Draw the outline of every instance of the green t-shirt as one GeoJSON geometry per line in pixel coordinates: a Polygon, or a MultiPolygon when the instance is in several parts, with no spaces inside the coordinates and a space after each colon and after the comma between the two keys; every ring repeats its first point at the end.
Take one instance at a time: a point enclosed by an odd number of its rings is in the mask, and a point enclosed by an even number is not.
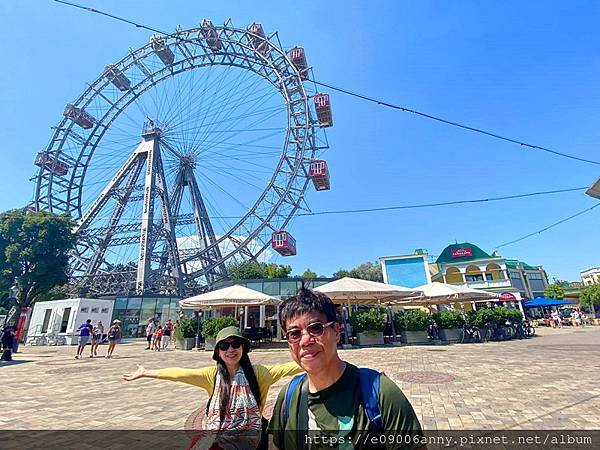
{"type": "MultiPolygon", "coordinates": [[[[346,363],[346,368],[338,381],[326,389],[308,395],[308,414],[309,442],[313,443],[305,448],[333,448],[346,449],[375,448],[375,442],[371,438],[380,438],[379,434],[368,434],[369,420],[361,401],[359,371],[356,366],[346,363]]],[[[384,438],[380,441],[387,449],[420,447],[412,444],[411,436],[422,436],[421,426],[410,403],[397,385],[382,373],[379,400],[379,405],[382,416],[383,428],[381,435],[394,436],[392,440],[384,438]],[[400,438],[395,436],[408,436],[400,438]]],[[[273,442],[276,447],[282,449],[301,449],[297,444],[298,435],[297,430],[300,389],[296,389],[291,398],[288,420],[284,427],[281,421],[281,410],[283,406],[287,385],[279,393],[269,428],[269,433],[273,434],[273,442]]]]}

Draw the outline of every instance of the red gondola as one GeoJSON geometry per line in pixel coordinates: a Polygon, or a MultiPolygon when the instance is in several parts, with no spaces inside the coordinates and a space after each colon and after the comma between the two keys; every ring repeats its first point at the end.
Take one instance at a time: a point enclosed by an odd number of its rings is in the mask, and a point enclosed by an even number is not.
{"type": "Polygon", "coordinates": [[[314,96],[314,100],[317,117],[321,126],[324,127],[331,127],[333,124],[331,107],[330,98],[329,94],[321,93],[316,93],[314,96]]]}
{"type": "Polygon", "coordinates": [[[330,190],[330,184],[329,173],[327,164],[325,160],[314,160],[310,162],[309,171],[309,176],[313,182],[314,186],[317,191],[326,190],[330,190]]]}
{"type": "Polygon", "coordinates": [[[95,121],[93,117],[84,110],[76,107],[71,104],[67,104],[63,113],[63,115],[71,119],[80,126],[85,129],[89,129],[93,126],[95,121]]]}
{"type": "Polygon", "coordinates": [[[150,42],[152,49],[165,65],[169,65],[173,63],[174,59],[174,55],[170,48],[166,44],[164,39],[158,36],[151,36],[150,42]]]}
{"type": "Polygon", "coordinates": [[[105,66],[105,73],[108,78],[112,84],[120,90],[124,92],[129,90],[131,86],[130,80],[118,69],[114,65],[108,64],[110,65],[105,66]]]}
{"type": "Polygon", "coordinates": [[[285,231],[280,231],[272,233],[272,248],[279,253],[284,256],[291,256],[296,255],[296,242],[289,232],[285,231]]]}
{"type": "Polygon", "coordinates": [[[67,174],[69,167],[67,164],[59,160],[56,160],[56,164],[54,164],[54,159],[46,152],[39,152],[36,157],[34,164],[39,167],[43,167],[57,175],[63,176],[67,174]]]}
{"type": "Polygon", "coordinates": [[[265,34],[261,24],[256,22],[248,26],[247,30],[251,33],[256,35],[260,37],[252,36],[249,39],[252,46],[255,50],[264,56],[268,56],[270,52],[269,44],[266,40],[265,34]]]}
{"type": "Polygon", "coordinates": [[[204,19],[201,25],[202,34],[208,45],[210,49],[214,52],[220,51],[222,47],[222,43],[219,38],[215,28],[210,20],[204,19]]]}
{"type": "Polygon", "coordinates": [[[295,47],[290,50],[289,54],[293,65],[298,71],[302,80],[308,80],[308,65],[306,60],[304,48],[300,47],[295,47]]]}

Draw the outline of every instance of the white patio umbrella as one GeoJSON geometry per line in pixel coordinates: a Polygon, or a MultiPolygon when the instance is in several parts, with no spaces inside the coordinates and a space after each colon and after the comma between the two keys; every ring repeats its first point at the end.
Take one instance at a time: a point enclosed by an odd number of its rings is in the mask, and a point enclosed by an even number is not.
{"type": "Polygon", "coordinates": [[[424,292],[421,298],[412,299],[401,303],[409,305],[424,305],[443,304],[478,301],[487,301],[499,298],[499,294],[491,292],[469,288],[464,286],[460,286],[436,282],[432,282],[415,288],[415,289],[424,292]]]}
{"type": "MultiPolygon", "coordinates": [[[[315,288],[316,291],[326,294],[336,304],[348,303],[373,304],[378,305],[382,303],[396,302],[400,300],[405,300],[409,298],[420,298],[422,294],[418,289],[411,289],[400,286],[348,277],[345,277],[315,288]]],[[[392,320],[392,331],[395,341],[396,335],[392,320]]],[[[347,344],[347,336],[344,332],[344,343],[347,344]]],[[[388,308],[388,315],[391,321],[391,314],[388,308]]],[[[344,325],[346,319],[343,315],[344,325]]]]}
{"type": "Polygon", "coordinates": [[[395,285],[347,277],[345,277],[315,288],[316,291],[326,294],[333,302],[338,304],[350,302],[364,304],[377,304],[391,302],[409,298],[420,298],[422,292],[418,289],[411,289],[395,285]]]}
{"type": "Polygon", "coordinates": [[[234,285],[225,288],[209,292],[182,300],[179,303],[180,307],[185,308],[201,308],[223,307],[232,306],[239,307],[263,305],[278,305],[281,301],[266,294],[238,285],[234,285]]]}

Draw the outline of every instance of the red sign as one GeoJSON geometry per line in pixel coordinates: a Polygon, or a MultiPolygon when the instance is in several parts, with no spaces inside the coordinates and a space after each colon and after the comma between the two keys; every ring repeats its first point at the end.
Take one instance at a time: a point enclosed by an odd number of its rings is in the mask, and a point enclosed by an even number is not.
{"type": "Polygon", "coordinates": [[[459,248],[451,250],[451,256],[454,258],[467,257],[471,257],[472,255],[472,249],[470,248],[459,248]]]}
{"type": "Polygon", "coordinates": [[[500,300],[503,301],[512,301],[517,300],[516,296],[513,294],[509,292],[504,292],[500,294],[500,300]]]}
{"type": "Polygon", "coordinates": [[[19,316],[16,329],[15,332],[15,338],[17,339],[21,339],[23,335],[24,331],[25,320],[26,320],[29,307],[23,307],[21,310],[20,316],[19,316]]]}

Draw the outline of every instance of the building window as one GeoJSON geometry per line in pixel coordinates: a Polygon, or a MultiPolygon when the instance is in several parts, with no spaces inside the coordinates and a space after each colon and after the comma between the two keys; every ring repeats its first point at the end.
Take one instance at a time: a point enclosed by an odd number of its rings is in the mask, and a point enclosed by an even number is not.
{"type": "Polygon", "coordinates": [[[106,308],[102,308],[101,311],[102,314],[108,314],[109,310],[109,309],[107,306],[106,308]]]}
{"type": "Polygon", "coordinates": [[[84,313],[88,313],[89,311],[89,307],[81,307],[80,312],[84,313]]]}
{"type": "Polygon", "coordinates": [[[49,323],[52,311],[52,309],[46,309],[41,330],[41,333],[47,333],[49,323]]]}
{"type": "Polygon", "coordinates": [[[465,275],[465,280],[468,282],[473,282],[484,281],[483,275],[481,274],[477,274],[473,275],[465,275]]]}
{"type": "Polygon", "coordinates": [[[98,307],[94,307],[92,308],[91,309],[91,313],[97,313],[99,312],[99,308],[98,307]]]}
{"type": "Polygon", "coordinates": [[[509,275],[511,282],[512,286],[516,288],[521,291],[525,290],[525,287],[522,280],[519,272],[515,271],[509,271],[509,275]]]}

